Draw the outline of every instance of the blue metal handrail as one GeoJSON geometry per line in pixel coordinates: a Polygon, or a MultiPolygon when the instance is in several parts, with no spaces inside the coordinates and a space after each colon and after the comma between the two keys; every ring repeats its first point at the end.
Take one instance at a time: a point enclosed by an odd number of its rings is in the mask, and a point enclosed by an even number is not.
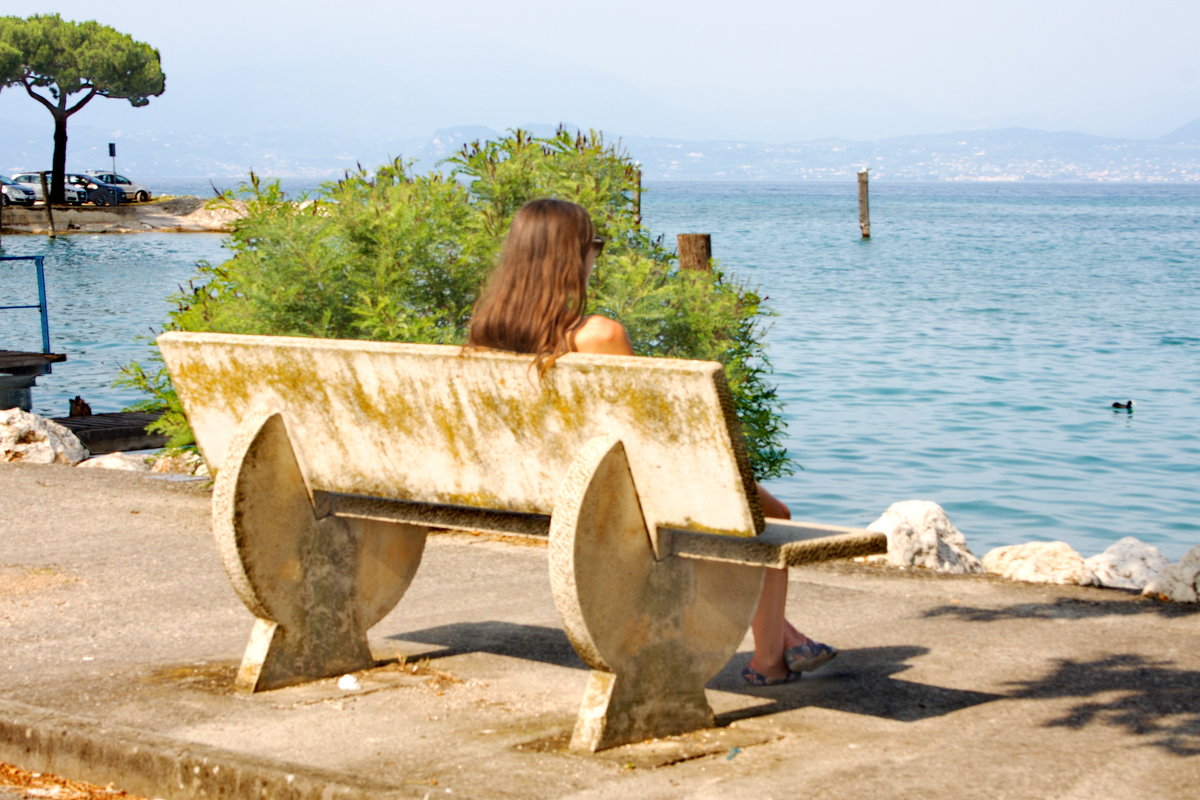
{"type": "Polygon", "coordinates": [[[44,256],[0,256],[0,261],[35,261],[36,269],[39,301],[37,305],[22,305],[0,306],[0,310],[25,309],[37,309],[40,314],[43,353],[50,353],[50,343],[44,273],[44,256]]]}

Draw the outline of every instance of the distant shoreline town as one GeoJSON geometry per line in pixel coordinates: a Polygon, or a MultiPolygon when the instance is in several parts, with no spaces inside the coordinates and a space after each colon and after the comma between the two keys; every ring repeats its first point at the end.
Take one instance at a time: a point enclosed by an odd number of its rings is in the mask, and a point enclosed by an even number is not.
{"type": "MultiPolygon", "coordinates": [[[[1121,139],[1077,133],[1014,128],[896,137],[864,142],[833,138],[779,144],[745,141],[700,141],[634,136],[607,135],[641,163],[646,180],[716,181],[845,181],[869,166],[873,179],[898,181],[1183,183],[1200,181],[1200,123],[1200,118],[1157,139],[1121,139]]],[[[237,138],[192,132],[178,135],[123,132],[119,137],[123,171],[141,176],[207,176],[241,179],[251,170],[273,177],[319,181],[335,179],[358,165],[372,167],[400,156],[422,172],[433,168],[471,141],[497,138],[503,133],[477,125],[443,129],[424,139],[402,139],[378,132],[364,134],[290,129],[237,138]]],[[[4,174],[49,163],[48,137],[30,125],[6,147],[4,174]]],[[[114,134],[80,125],[72,134],[71,163],[107,164],[106,144],[114,134]]],[[[536,134],[550,133],[554,126],[528,126],[536,134]]]]}

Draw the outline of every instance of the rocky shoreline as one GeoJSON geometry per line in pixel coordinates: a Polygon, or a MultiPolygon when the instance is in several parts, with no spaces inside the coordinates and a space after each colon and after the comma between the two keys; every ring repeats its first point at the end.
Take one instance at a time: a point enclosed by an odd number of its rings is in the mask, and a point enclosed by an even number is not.
{"type": "MultiPolygon", "coordinates": [[[[210,202],[197,197],[187,196],[119,206],[64,206],[51,209],[56,235],[71,234],[166,232],[197,233],[229,232],[234,221],[245,215],[244,205],[235,201],[232,207],[210,208],[210,202]]],[[[30,208],[7,206],[0,214],[0,235],[25,234],[50,234],[50,226],[45,209],[39,206],[30,208]]]]}

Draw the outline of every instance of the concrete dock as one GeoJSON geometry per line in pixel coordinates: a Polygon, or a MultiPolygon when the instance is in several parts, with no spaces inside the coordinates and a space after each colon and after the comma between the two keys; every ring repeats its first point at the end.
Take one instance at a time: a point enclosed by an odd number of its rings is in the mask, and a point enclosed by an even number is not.
{"type": "Polygon", "coordinates": [[[355,675],[358,688],[340,688],[336,679],[249,696],[232,693],[233,676],[253,621],[222,573],[208,528],[209,494],[204,483],[67,467],[4,464],[0,474],[0,760],[153,797],[758,798],[1195,798],[1200,788],[1200,607],[1160,604],[1113,590],[1016,584],[989,577],[952,577],[843,563],[791,571],[789,616],[803,630],[843,651],[827,668],[790,685],[755,690],[737,676],[750,655],[750,639],[708,689],[719,727],[585,756],[564,750],[587,674],[559,627],[550,592],[544,547],[512,540],[448,534],[431,536],[423,565],[401,604],[370,632],[377,668],[355,675]]]}

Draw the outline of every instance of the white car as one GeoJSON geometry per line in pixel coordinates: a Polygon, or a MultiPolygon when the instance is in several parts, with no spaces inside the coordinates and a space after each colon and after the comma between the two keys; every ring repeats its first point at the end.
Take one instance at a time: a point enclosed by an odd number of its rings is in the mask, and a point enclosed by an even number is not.
{"type": "MultiPolygon", "coordinates": [[[[25,172],[12,175],[12,180],[24,188],[33,191],[35,200],[42,201],[43,197],[40,174],[36,172],[25,172]]],[[[81,205],[87,202],[88,194],[86,189],[67,183],[64,186],[64,199],[68,204],[81,205]]],[[[51,178],[48,171],[47,176],[47,185],[49,186],[51,178]]]]}
{"type": "Polygon", "coordinates": [[[152,194],[147,187],[135,183],[122,175],[112,172],[97,171],[93,170],[86,173],[105,183],[117,186],[124,190],[126,196],[137,202],[144,202],[152,199],[152,194]]]}
{"type": "Polygon", "coordinates": [[[7,206],[11,204],[32,206],[34,201],[34,195],[30,190],[0,176],[0,205],[7,206]]]}

